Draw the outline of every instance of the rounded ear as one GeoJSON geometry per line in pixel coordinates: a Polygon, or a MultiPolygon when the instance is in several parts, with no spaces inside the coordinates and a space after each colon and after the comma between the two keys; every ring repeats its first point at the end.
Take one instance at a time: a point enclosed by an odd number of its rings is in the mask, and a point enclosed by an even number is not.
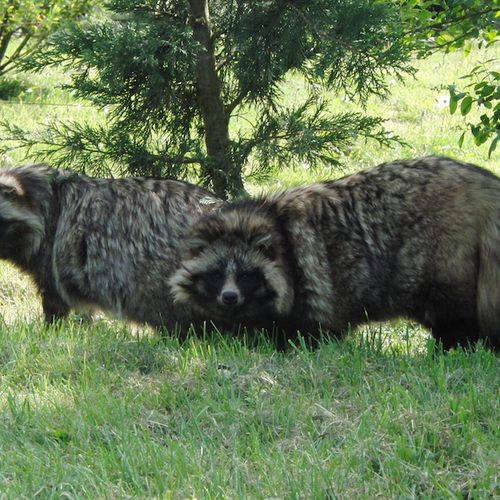
{"type": "Polygon", "coordinates": [[[7,198],[11,197],[15,197],[24,195],[24,192],[19,182],[12,176],[3,176],[0,179],[0,195],[7,198]]]}
{"type": "Polygon", "coordinates": [[[198,255],[202,253],[205,249],[207,245],[206,241],[199,237],[193,237],[187,240],[187,245],[190,252],[194,255],[198,255]]]}
{"type": "Polygon", "coordinates": [[[9,186],[1,185],[0,186],[0,195],[5,197],[8,198],[16,196],[19,196],[19,192],[14,188],[9,186]]]}
{"type": "Polygon", "coordinates": [[[253,247],[258,250],[268,252],[271,247],[272,242],[272,238],[270,234],[260,234],[255,237],[252,242],[253,247]]]}

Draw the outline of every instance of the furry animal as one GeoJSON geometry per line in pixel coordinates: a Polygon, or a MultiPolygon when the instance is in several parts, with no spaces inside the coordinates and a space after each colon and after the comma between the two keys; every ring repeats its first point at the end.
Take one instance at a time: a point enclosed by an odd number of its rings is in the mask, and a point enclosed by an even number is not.
{"type": "Polygon", "coordinates": [[[387,163],[335,181],[318,183],[253,200],[231,203],[195,222],[186,240],[186,256],[171,281],[176,304],[190,305],[224,325],[241,324],[249,328],[266,328],[275,332],[282,347],[290,340],[296,340],[298,331],[317,341],[322,330],[338,337],[368,319],[380,321],[402,316],[413,319],[429,328],[445,349],[486,339],[492,347],[498,348],[500,336],[500,179],[483,168],[440,157],[387,163]]]}
{"type": "Polygon", "coordinates": [[[41,295],[46,321],[65,317],[72,309],[83,310],[96,307],[125,319],[173,329],[180,325],[185,328],[200,319],[188,303],[174,305],[167,279],[178,267],[181,249],[180,242],[188,226],[203,214],[209,212],[219,204],[219,199],[200,187],[175,180],[144,178],[99,179],[61,169],[55,170],[43,164],[33,164],[0,171],[0,258],[10,261],[33,277],[41,295]]]}

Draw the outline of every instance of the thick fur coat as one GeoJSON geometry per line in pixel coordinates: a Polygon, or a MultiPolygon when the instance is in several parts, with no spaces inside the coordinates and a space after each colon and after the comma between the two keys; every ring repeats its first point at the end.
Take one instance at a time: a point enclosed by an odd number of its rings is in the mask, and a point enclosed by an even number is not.
{"type": "Polygon", "coordinates": [[[318,340],[320,330],[338,336],[366,320],[377,321],[403,316],[414,319],[429,328],[445,349],[483,339],[498,348],[500,336],[500,178],[476,166],[440,157],[428,158],[387,163],[335,181],[318,183],[253,200],[231,203],[195,222],[186,240],[186,256],[171,280],[176,302],[193,307],[221,324],[232,325],[241,324],[249,328],[266,328],[275,332],[281,345],[297,338],[297,331],[318,340]]]}
{"type": "Polygon", "coordinates": [[[209,192],[197,186],[174,180],[147,178],[99,179],[64,170],[54,170],[45,165],[37,164],[0,171],[0,257],[10,261],[32,276],[41,294],[45,316],[48,321],[64,317],[73,309],[81,310],[98,308],[124,319],[173,329],[180,325],[184,327],[200,319],[189,304],[175,304],[167,280],[179,266],[182,238],[189,225],[219,204],[219,200],[209,192]]]}

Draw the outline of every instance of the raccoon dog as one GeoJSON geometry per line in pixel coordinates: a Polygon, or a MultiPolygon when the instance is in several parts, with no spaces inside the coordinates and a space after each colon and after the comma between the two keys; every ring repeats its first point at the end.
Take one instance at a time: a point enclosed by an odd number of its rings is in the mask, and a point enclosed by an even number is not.
{"type": "Polygon", "coordinates": [[[339,180],[292,189],[260,199],[232,203],[196,221],[187,238],[187,252],[182,264],[171,280],[176,302],[192,306],[223,324],[241,324],[247,327],[274,329],[283,347],[289,339],[295,340],[299,331],[317,341],[321,330],[339,336],[367,319],[378,321],[404,316],[413,319],[429,328],[446,349],[484,339],[498,349],[500,336],[500,179],[479,167],[440,157],[387,163],[339,180]]]}
{"type": "Polygon", "coordinates": [[[189,304],[174,304],[170,289],[166,280],[178,266],[180,258],[180,242],[187,227],[201,215],[212,210],[220,202],[215,196],[200,187],[175,180],[143,178],[100,179],[64,170],[55,170],[39,163],[0,171],[0,258],[10,261],[32,276],[41,294],[46,321],[64,317],[73,309],[98,308],[123,318],[157,327],[162,325],[173,329],[177,323],[186,327],[197,317],[189,304]]]}

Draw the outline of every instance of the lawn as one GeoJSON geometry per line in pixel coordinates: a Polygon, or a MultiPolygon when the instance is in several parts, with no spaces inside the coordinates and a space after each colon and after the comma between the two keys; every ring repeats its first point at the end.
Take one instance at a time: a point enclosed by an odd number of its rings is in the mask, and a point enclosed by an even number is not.
{"type": "MultiPolygon", "coordinates": [[[[368,325],[343,340],[324,342],[313,352],[303,344],[279,354],[263,337],[252,341],[228,338],[216,332],[202,332],[182,345],[171,338],[104,318],[85,323],[76,316],[48,328],[42,321],[40,302],[28,279],[6,264],[0,264],[0,499],[157,499],[348,500],[399,499],[500,499],[500,358],[480,347],[474,352],[436,353],[426,331],[408,322],[368,325]]],[[[447,155],[496,169],[495,162],[468,139],[461,150],[457,145],[461,117],[448,115],[443,84],[453,83],[486,55],[480,53],[467,58],[459,51],[446,57],[439,55],[418,63],[420,70],[414,80],[392,83],[392,96],[386,101],[369,101],[369,113],[387,117],[387,127],[406,139],[407,144],[387,151],[370,142],[356,141],[343,169],[313,172],[306,167],[276,174],[274,188],[334,177],[388,160],[432,154],[447,155]]],[[[56,117],[99,119],[103,112],[73,101],[52,87],[50,76],[33,82],[36,92],[13,103],[0,103],[0,117],[26,126],[56,117]]],[[[303,81],[291,79],[287,88],[287,99],[303,91],[303,81]]],[[[357,105],[332,95],[332,109],[354,109],[357,105]]],[[[12,165],[23,160],[19,152],[13,151],[2,162],[12,165]]]]}

